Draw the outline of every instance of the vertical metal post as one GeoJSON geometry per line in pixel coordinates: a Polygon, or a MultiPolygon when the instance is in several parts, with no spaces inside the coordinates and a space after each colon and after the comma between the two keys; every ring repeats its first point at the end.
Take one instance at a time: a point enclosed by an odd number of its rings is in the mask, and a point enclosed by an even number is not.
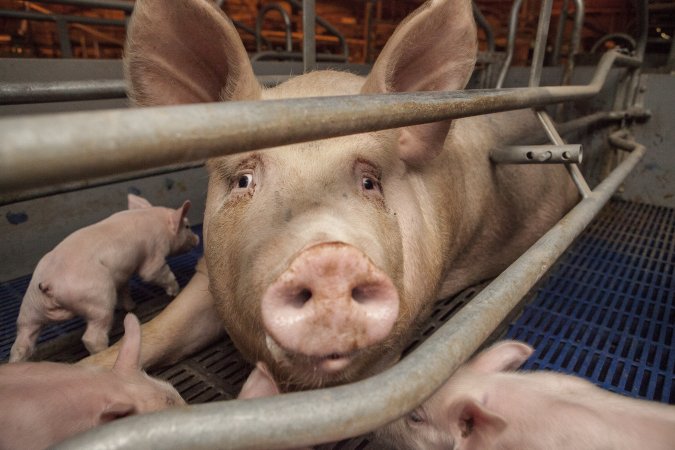
{"type": "Polygon", "coordinates": [[[543,0],[542,2],[536,37],[535,47],[532,59],[532,63],[528,87],[537,87],[540,83],[545,53],[550,20],[553,0],[543,0]]]}
{"type": "Polygon", "coordinates": [[[563,0],[561,8],[559,20],[558,25],[556,32],[556,36],[555,43],[553,49],[551,65],[555,65],[559,64],[560,55],[566,22],[568,15],[568,4],[569,0],[563,0]]]}
{"type": "Polygon", "coordinates": [[[59,42],[61,53],[61,58],[72,58],[73,56],[69,33],[67,21],[61,17],[57,17],[55,21],[59,42]]]}
{"type": "Polygon", "coordinates": [[[303,71],[306,73],[314,69],[316,64],[316,54],[315,31],[316,18],[315,11],[315,0],[303,0],[303,71]]]}
{"type": "Polygon", "coordinates": [[[562,85],[568,85],[570,82],[574,68],[576,55],[578,54],[581,40],[581,32],[583,25],[585,14],[584,0],[574,0],[575,6],[574,26],[573,27],[568,57],[562,79],[562,85]]]}
{"type": "Polygon", "coordinates": [[[518,25],[518,15],[522,4],[522,0],[514,0],[511,11],[509,23],[508,36],[507,42],[506,57],[500,71],[496,85],[497,90],[502,87],[506,77],[508,70],[510,67],[515,49],[515,45],[516,33],[518,25]]]}
{"type": "MultiPolygon", "coordinates": [[[[644,61],[644,57],[648,35],[648,0],[637,0],[636,5],[639,29],[640,34],[637,41],[636,53],[635,56],[644,61]]],[[[629,85],[629,89],[626,100],[625,108],[632,106],[637,97],[639,81],[642,69],[638,68],[633,71],[629,85]]]]}

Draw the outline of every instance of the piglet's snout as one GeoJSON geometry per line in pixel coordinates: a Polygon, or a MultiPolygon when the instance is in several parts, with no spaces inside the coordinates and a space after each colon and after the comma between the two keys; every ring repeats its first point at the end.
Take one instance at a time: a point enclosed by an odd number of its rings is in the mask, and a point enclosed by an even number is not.
{"type": "Polygon", "coordinates": [[[335,242],[318,244],[303,251],[294,259],[287,270],[269,286],[262,300],[262,316],[267,332],[284,350],[316,358],[339,359],[346,357],[356,350],[378,343],[388,336],[398,315],[399,299],[396,289],[389,277],[372,263],[368,257],[355,247],[335,242]]]}

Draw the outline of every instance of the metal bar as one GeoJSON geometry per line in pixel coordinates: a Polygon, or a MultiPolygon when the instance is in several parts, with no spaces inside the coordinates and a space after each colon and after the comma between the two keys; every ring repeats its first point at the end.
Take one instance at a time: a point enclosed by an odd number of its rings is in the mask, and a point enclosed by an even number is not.
{"type": "Polygon", "coordinates": [[[552,65],[556,65],[559,64],[560,55],[566,22],[568,15],[568,6],[569,0],[563,0],[562,4],[557,28],[556,33],[555,43],[553,49],[551,60],[552,65]]]}
{"type": "Polygon", "coordinates": [[[0,105],[55,102],[105,99],[126,97],[124,80],[85,80],[83,81],[41,82],[27,82],[5,83],[0,84],[0,105]]]}
{"type": "Polygon", "coordinates": [[[635,51],[637,47],[637,44],[634,38],[626,33],[617,32],[615,33],[609,33],[603,36],[594,43],[591,48],[590,53],[595,53],[602,44],[610,40],[616,39],[620,39],[625,42],[628,46],[627,50],[631,51],[635,51]]]}
{"type": "Polygon", "coordinates": [[[511,64],[515,48],[516,33],[518,25],[518,17],[521,5],[522,5],[522,0],[514,0],[511,11],[509,22],[508,37],[507,42],[506,57],[500,71],[497,82],[495,87],[498,89],[502,87],[511,64]]]}
{"type": "Polygon", "coordinates": [[[94,8],[121,10],[127,12],[132,12],[134,7],[134,3],[129,1],[117,0],[33,0],[39,3],[53,4],[60,5],[69,5],[94,8]]]}
{"type": "Polygon", "coordinates": [[[574,0],[575,6],[575,14],[573,30],[572,31],[570,47],[563,75],[561,85],[569,85],[574,70],[576,57],[579,51],[581,39],[581,31],[583,27],[585,13],[585,9],[583,0],[574,0]]]}
{"type": "Polygon", "coordinates": [[[358,133],[529,107],[536,107],[559,102],[592,97],[599,92],[613,63],[632,66],[640,64],[640,60],[609,51],[601,60],[591,83],[585,86],[571,86],[468,91],[403,93],[307,98],[250,102],[228,102],[119,110],[111,110],[16,117],[0,120],[0,191],[14,191],[70,181],[193,161],[245,151],[358,133]]]}
{"type": "Polygon", "coordinates": [[[315,29],[316,25],[315,0],[303,0],[302,6],[303,34],[303,72],[306,73],[314,70],[316,63],[316,52],[315,29]]]}
{"type": "MultiPolygon", "coordinates": [[[[314,16],[316,23],[317,23],[328,31],[328,32],[337,37],[339,42],[342,47],[345,60],[347,60],[349,56],[349,48],[346,40],[344,36],[338,29],[333,26],[327,21],[320,16],[317,16],[314,12],[314,16]]],[[[298,0],[285,0],[289,3],[296,8],[304,8],[303,4],[298,0]]],[[[311,0],[312,2],[312,7],[314,8],[315,1],[311,0]]]]}
{"type": "MultiPolygon", "coordinates": [[[[556,129],[550,116],[543,110],[537,111],[537,115],[543,126],[550,140],[556,145],[566,145],[564,141],[556,129]]],[[[574,183],[581,194],[582,198],[587,198],[591,191],[581,172],[576,164],[566,164],[566,167],[570,174],[574,183]]]]}
{"type": "Polygon", "coordinates": [[[292,37],[291,20],[286,10],[282,6],[277,3],[271,3],[262,7],[256,18],[256,26],[255,30],[256,44],[256,51],[261,53],[262,47],[262,30],[264,18],[267,13],[274,10],[279,12],[284,22],[286,37],[286,52],[292,52],[292,37]]]}
{"type": "MultiPolygon", "coordinates": [[[[637,0],[637,11],[639,30],[640,30],[635,54],[636,57],[643,60],[646,48],[648,36],[648,30],[649,26],[648,21],[648,0],[637,0]]],[[[638,88],[641,72],[641,68],[637,68],[632,72],[626,99],[626,103],[624,107],[632,106],[636,101],[638,93],[638,88]]]]}
{"type": "Polygon", "coordinates": [[[484,32],[486,37],[487,47],[488,52],[495,52],[495,44],[494,33],[491,26],[476,3],[476,1],[472,2],[473,14],[476,21],[479,26],[484,32]]]}
{"type": "Polygon", "coordinates": [[[70,23],[77,23],[98,25],[125,26],[126,22],[124,20],[100,18],[83,16],[65,15],[51,15],[28,11],[4,10],[0,10],[0,17],[42,21],[56,21],[60,19],[70,23]]]}
{"type": "Polygon", "coordinates": [[[124,418],[74,437],[55,447],[59,449],[176,449],[180,448],[203,449],[219,448],[238,449],[273,449],[303,446],[339,440],[368,432],[406,414],[430,396],[494,331],[529,290],[546,272],[556,260],[593,219],[645,153],[643,145],[630,143],[635,149],[596,189],[453,317],[414,351],[392,368],[366,380],[337,387],[252,400],[236,400],[172,409],[157,413],[124,418]]]}
{"type": "Polygon", "coordinates": [[[73,56],[72,49],[67,21],[62,17],[58,16],[54,16],[57,32],[61,54],[61,58],[72,58],[73,56]]]}
{"type": "Polygon", "coordinates": [[[582,146],[579,144],[553,145],[519,145],[499,147],[492,150],[490,154],[490,158],[494,163],[511,164],[557,164],[564,163],[566,164],[573,163],[577,164],[582,162],[582,146]]]}
{"type": "Polygon", "coordinates": [[[535,47],[533,53],[530,76],[528,86],[533,87],[540,85],[541,74],[543,67],[550,21],[552,8],[553,0],[543,0],[541,6],[540,14],[536,36],[535,47]]]}
{"type": "MultiPolygon", "coordinates": [[[[271,51],[262,51],[251,55],[250,60],[253,62],[267,60],[302,60],[304,55],[303,52],[272,51],[271,51]]],[[[339,54],[323,53],[316,53],[316,61],[321,62],[325,61],[330,62],[347,62],[344,56],[339,54]]]]}

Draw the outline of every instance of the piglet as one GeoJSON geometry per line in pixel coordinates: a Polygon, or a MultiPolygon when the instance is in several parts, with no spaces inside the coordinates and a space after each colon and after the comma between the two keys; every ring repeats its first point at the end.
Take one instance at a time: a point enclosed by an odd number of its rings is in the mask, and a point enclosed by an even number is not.
{"type": "MultiPolygon", "coordinates": [[[[280,390],[269,369],[264,362],[258,362],[253,370],[245,382],[237,398],[240,399],[250,399],[255,398],[268,397],[280,394],[280,390]]],[[[285,449],[288,450],[313,450],[308,447],[298,447],[291,449],[285,449]]]]}
{"type": "Polygon", "coordinates": [[[605,391],[578,377],[545,371],[525,372],[514,372],[533,352],[532,348],[520,342],[504,341],[484,351],[457,371],[436,393],[410,414],[378,431],[378,437],[387,443],[388,448],[405,449],[457,449],[546,450],[569,449],[598,450],[602,449],[623,450],[671,450],[675,448],[675,407],[655,402],[634,399],[605,391]]]}
{"type": "Polygon", "coordinates": [[[94,366],[81,366],[48,362],[23,362],[0,365],[0,398],[2,402],[0,413],[0,449],[42,449],[57,443],[70,436],[121,417],[155,411],[186,404],[170,383],[151,378],[140,369],[140,348],[141,334],[138,319],[132,314],[128,314],[124,320],[125,332],[117,359],[112,370],[94,366]]]}
{"type": "Polygon", "coordinates": [[[108,334],[112,325],[114,308],[119,298],[127,312],[135,307],[128,290],[128,279],[137,272],[144,281],[152,282],[164,288],[168,295],[175,296],[179,290],[179,286],[165,259],[169,255],[188,251],[198,245],[200,239],[191,230],[186,216],[191,204],[187,200],[177,210],[161,207],[154,207],[144,198],[128,194],[129,209],[116,213],[102,221],[72,233],[39,261],[23,299],[17,322],[17,336],[10,353],[10,362],[27,360],[34,351],[36,341],[42,326],[52,321],[62,321],[78,316],[84,317],[88,324],[82,340],[89,353],[96,353],[108,347],[108,334]]]}

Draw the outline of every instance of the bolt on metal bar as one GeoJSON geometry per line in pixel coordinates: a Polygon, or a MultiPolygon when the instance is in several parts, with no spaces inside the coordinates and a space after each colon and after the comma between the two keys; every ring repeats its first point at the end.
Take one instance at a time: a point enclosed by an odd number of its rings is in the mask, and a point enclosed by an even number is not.
{"type": "Polygon", "coordinates": [[[315,0],[303,0],[302,16],[303,28],[303,69],[304,73],[314,70],[316,63],[316,52],[315,29],[316,25],[315,0]]]}
{"type": "Polygon", "coordinates": [[[492,90],[423,92],[288,99],[245,102],[228,102],[119,110],[109,110],[16,117],[0,119],[0,191],[11,192],[53,184],[189,162],[246,151],[326,138],[529,107],[537,107],[558,102],[593,97],[601,88],[613,63],[639,66],[640,60],[609,51],[601,60],[590,85],[492,90]]]}
{"type": "Polygon", "coordinates": [[[508,32],[507,43],[506,56],[500,71],[497,82],[495,87],[498,89],[502,87],[511,64],[515,48],[515,42],[518,23],[518,17],[522,3],[522,0],[514,0],[510,15],[508,32]]]}
{"type": "Polygon", "coordinates": [[[124,80],[86,80],[82,81],[36,82],[0,83],[0,105],[71,101],[122,98],[126,98],[125,84],[124,80]]]}
{"type": "Polygon", "coordinates": [[[530,76],[528,86],[533,87],[540,85],[541,76],[547,44],[547,39],[552,9],[553,0],[543,0],[541,6],[541,7],[532,61],[530,76]]]}
{"type": "MultiPolygon", "coordinates": [[[[564,141],[556,129],[554,124],[548,113],[542,110],[536,111],[536,113],[546,132],[550,140],[556,145],[566,145],[564,141]]],[[[586,198],[590,193],[591,191],[587,183],[577,165],[572,163],[573,164],[566,164],[566,167],[570,174],[574,183],[581,194],[582,198],[586,198]]]]}
{"type": "Polygon", "coordinates": [[[150,449],[275,449],[303,446],[334,441],[367,433],[411,411],[432,394],[463,362],[469,358],[503,321],[522,298],[593,219],[645,153],[644,146],[631,142],[632,152],[605,180],[468,304],[416,349],[393,367],[375,376],[362,381],[337,387],[251,400],[236,400],[197,405],[121,419],[78,435],[56,446],[57,450],[102,450],[143,448],[150,449]]]}

